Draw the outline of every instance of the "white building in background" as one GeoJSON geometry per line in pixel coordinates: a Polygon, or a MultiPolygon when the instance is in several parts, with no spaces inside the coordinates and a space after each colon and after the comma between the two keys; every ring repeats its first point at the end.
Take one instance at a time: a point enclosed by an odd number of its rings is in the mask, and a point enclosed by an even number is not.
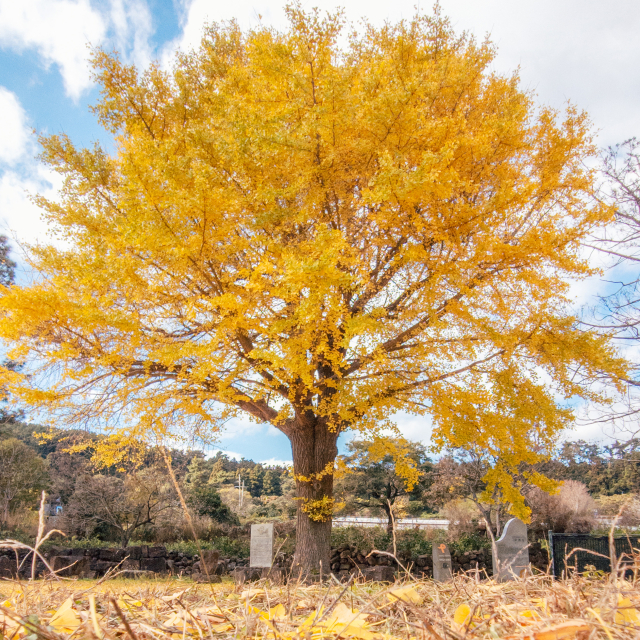
{"type": "MultiPolygon", "coordinates": [[[[407,518],[396,519],[396,529],[448,529],[449,521],[445,519],[407,518]]],[[[334,527],[347,527],[351,526],[364,527],[386,527],[388,522],[386,518],[365,517],[334,517],[332,522],[334,527]]]]}

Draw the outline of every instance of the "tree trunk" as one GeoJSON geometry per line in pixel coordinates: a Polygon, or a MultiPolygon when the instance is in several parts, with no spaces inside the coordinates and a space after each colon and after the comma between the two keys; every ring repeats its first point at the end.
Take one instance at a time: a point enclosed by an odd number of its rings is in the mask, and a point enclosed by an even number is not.
{"type": "Polygon", "coordinates": [[[306,501],[318,501],[325,497],[333,499],[333,464],[337,455],[337,434],[329,431],[323,420],[314,419],[312,423],[300,424],[297,420],[288,434],[291,442],[298,501],[297,501],[296,547],[293,566],[295,571],[305,577],[310,574],[327,576],[330,572],[330,550],[332,519],[330,513],[321,521],[312,519],[304,509],[306,501]],[[315,478],[310,482],[300,480],[299,476],[310,478],[316,474],[322,474],[330,463],[330,473],[325,473],[320,479],[315,478]]]}
{"type": "Polygon", "coordinates": [[[387,517],[387,535],[393,535],[394,527],[394,523],[392,515],[392,507],[388,504],[383,504],[382,507],[387,517]]]}
{"type": "Polygon", "coordinates": [[[122,529],[121,532],[120,538],[121,548],[126,549],[128,546],[132,531],[122,529]]]}

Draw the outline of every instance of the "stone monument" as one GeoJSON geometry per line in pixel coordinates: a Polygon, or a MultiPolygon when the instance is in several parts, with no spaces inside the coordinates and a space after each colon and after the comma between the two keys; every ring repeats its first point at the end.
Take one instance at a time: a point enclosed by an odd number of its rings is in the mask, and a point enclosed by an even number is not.
{"type": "Polygon", "coordinates": [[[441,543],[437,545],[435,543],[432,550],[433,560],[433,580],[439,582],[445,582],[452,579],[452,565],[450,552],[446,544],[441,543]]]}
{"type": "Polygon", "coordinates": [[[273,560],[273,522],[266,524],[255,524],[251,525],[250,558],[250,568],[271,568],[273,560]]]}
{"type": "Polygon", "coordinates": [[[493,577],[499,581],[506,581],[521,577],[529,570],[529,555],[527,529],[527,525],[517,518],[513,518],[506,523],[502,535],[496,542],[496,550],[493,554],[493,577]]]}

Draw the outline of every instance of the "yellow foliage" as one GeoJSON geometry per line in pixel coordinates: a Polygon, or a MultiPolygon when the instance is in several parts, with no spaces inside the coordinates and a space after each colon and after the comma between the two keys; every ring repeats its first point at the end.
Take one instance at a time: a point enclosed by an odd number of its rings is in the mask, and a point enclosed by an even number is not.
{"type": "Polygon", "coordinates": [[[420,477],[421,473],[415,466],[415,461],[409,456],[410,450],[409,442],[403,438],[392,438],[375,436],[372,441],[368,444],[366,454],[367,461],[372,462],[376,462],[380,461],[387,456],[391,456],[394,462],[396,475],[403,480],[407,491],[411,492],[418,481],[420,477]]]}
{"type": "MultiPolygon", "coordinates": [[[[382,430],[399,410],[431,416],[437,447],[477,446],[502,461],[489,476],[523,515],[527,511],[509,472],[544,457],[573,416],[565,398],[600,399],[587,383],[604,373],[623,376],[625,367],[605,338],[578,326],[568,309],[569,280],[593,273],[580,253],[580,242],[613,215],[594,195],[594,175],[587,162],[594,154],[587,116],[570,106],[563,115],[534,105],[532,97],[519,88],[518,77],[492,73],[493,46],[455,35],[448,22],[436,14],[378,28],[369,25],[340,49],[341,15],[323,17],[289,6],[289,28],[281,32],[261,26],[243,33],[236,23],[209,26],[197,51],[177,57],[170,73],[155,65],[143,73],[100,50],[92,59],[103,97],[95,109],[101,123],[115,138],[115,151],[76,148],[66,135],[42,136],[43,160],[65,178],[59,199],[35,198],[59,243],[29,247],[29,262],[41,276],[29,284],[4,288],[0,302],[0,336],[10,347],[9,358],[32,363],[28,375],[4,369],[0,384],[27,403],[72,418],[124,425],[119,434],[137,439],[208,435],[238,413],[272,424],[294,441],[294,473],[311,479],[333,462],[338,434],[352,428],[377,437],[375,448],[385,449],[382,430]]],[[[327,502],[318,510],[314,501],[302,505],[308,515],[331,512],[330,479],[324,476],[316,497],[327,502]]],[[[409,486],[415,479],[415,468],[396,461],[409,486]]]]}
{"type": "Polygon", "coordinates": [[[318,473],[313,473],[307,476],[293,472],[293,477],[296,481],[307,483],[311,483],[322,480],[325,476],[334,475],[334,466],[335,462],[331,461],[318,473]]]}
{"type": "Polygon", "coordinates": [[[301,510],[312,520],[316,522],[325,522],[331,520],[333,513],[341,509],[344,503],[336,502],[336,500],[325,495],[319,499],[301,499],[301,510]]]}

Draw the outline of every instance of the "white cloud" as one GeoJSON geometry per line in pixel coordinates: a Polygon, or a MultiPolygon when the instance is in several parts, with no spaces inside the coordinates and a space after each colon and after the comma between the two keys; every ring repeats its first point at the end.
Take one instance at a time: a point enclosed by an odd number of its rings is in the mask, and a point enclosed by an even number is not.
{"type": "MultiPolygon", "coordinates": [[[[45,239],[46,227],[41,218],[41,211],[30,200],[29,195],[39,193],[53,199],[57,198],[57,193],[62,181],[60,176],[37,162],[33,158],[34,145],[25,112],[16,95],[0,85],[0,164],[4,164],[4,171],[0,170],[0,232],[12,238],[17,245],[23,242],[33,243],[45,239]]],[[[19,250],[16,258],[20,256],[19,250]]]]}
{"type": "Polygon", "coordinates": [[[182,33],[175,41],[168,43],[164,50],[163,60],[166,65],[177,48],[185,52],[198,47],[202,38],[204,25],[208,23],[234,19],[238,20],[243,28],[255,26],[261,22],[272,25],[284,26],[284,13],[282,9],[284,2],[264,1],[257,3],[245,0],[227,4],[221,3],[213,3],[209,0],[182,0],[180,8],[181,13],[182,33]]]}
{"type": "Polygon", "coordinates": [[[153,32],[153,26],[152,17],[148,6],[144,0],[111,0],[109,15],[111,23],[115,32],[112,38],[117,49],[139,68],[147,67],[152,58],[152,53],[150,45],[150,39],[153,32]]]}
{"type": "MultiPolygon", "coordinates": [[[[520,65],[523,87],[537,92],[540,102],[562,110],[568,99],[589,112],[600,135],[599,144],[611,144],[640,133],[640,111],[636,108],[640,97],[640,78],[636,69],[640,51],[640,39],[636,37],[640,24],[640,4],[635,0],[619,0],[607,3],[600,0],[545,0],[518,2],[511,0],[441,0],[442,13],[450,18],[457,32],[467,30],[481,40],[488,32],[498,48],[498,56],[493,68],[502,73],[511,73],[520,65]]],[[[228,20],[235,17],[244,29],[262,23],[284,29],[287,24],[281,0],[239,0],[233,3],[215,3],[210,0],[182,0],[182,35],[164,51],[165,63],[174,48],[188,50],[199,45],[205,22],[228,20]]],[[[375,0],[315,0],[304,4],[306,10],[316,5],[323,11],[346,5],[346,17],[356,24],[363,16],[374,24],[413,17],[416,5],[429,15],[434,1],[397,0],[392,3],[375,0]]]]}
{"type": "Polygon", "coordinates": [[[223,442],[240,438],[245,439],[249,437],[263,436],[267,429],[267,425],[263,423],[257,423],[251,420],[247,417],[246,419],[242,418],[235,418],[231,420],[225,425],[224,429],[219,435],[218,441],[223,442]]]}
{"type": "Polygon", "coordinates": [[[0,163],[12,164],[21,160],[26,153],[29,145],[29,131],[26,121],[26,115],[16,95],[0,85],[0,163]]]}
{"type": "Polygon", "coordinates": [[[207,452],[206,457],[208,458],[215,457],[216,453],[221,453],[225,454],[229,458],[238,461],[242,460],[244,456],[241,454],[236,452],[219,449],[214,449],[207,452]]]}
{"type": "Polygon", "coordinates": [[[66,93],[74,100],[93,84],[88,62],[89,46],[107,45],[116,48],[127,62],[134,62],[139,68],[147,67],[152,57],[150,39],[153,30],[152,19],[146,0],[111,0],[104,2],[97,8],[91,5],[90,0],[0,0],[0,46],[21,52],[27,49],[35,49],[39,54],[46,68],[53,64],[57,65],[63,79],[66,93]]]}
{"type": "Polygon", "coordinates": [[[23,242],[34,243],[39,240],[45,240],[46,227],[41,218],[41,210],[29,199],[29,195],[38,193],[52,199],[56,199],[62,180],[60,176],[40,165],[34,163],[29,168],[29,177],[25,177],[15,171],[6,171],[0,178],[0,231],[12,238],[18,245],[23,242]]]}
{"type": "Polygon", "coordinates": [[[86,60],[87,56],[87,43],[98,45],[103,42],[106,32],[105,23],[100,13],[91,6],[89,0],[0,0],[0,46],[20,51],[33,47],[37,50],[46,66],[56,64],[60,69],[67,94],[76,100],[92,82],[86,60]]]}
{"type": "Polygon", "coordinates": [[[285,467],[293,465],[293,460],[286,460],[274,458],[270,458],[270,459],[258,461],[263,465],[268,466],[281,466],[285,467]]]}

